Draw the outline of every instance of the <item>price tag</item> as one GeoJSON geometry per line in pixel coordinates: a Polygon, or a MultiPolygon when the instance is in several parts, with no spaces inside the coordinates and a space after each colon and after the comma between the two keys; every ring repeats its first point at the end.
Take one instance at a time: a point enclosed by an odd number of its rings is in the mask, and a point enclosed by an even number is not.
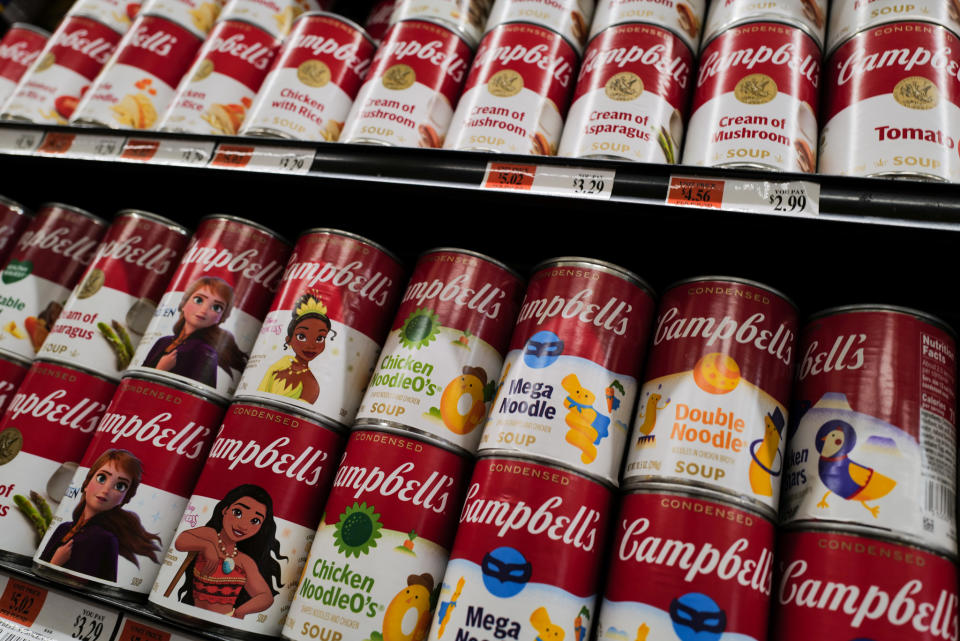
{"type": "Polygon", "coordinates": [[[310,171],[316,150],[308,148],[277,147],[265,146],[246,146],[226,144],[220,144],[210,165],[225,168],[282,173],[305,174],[310,171]]]}
{"type": "Polygon", "coordinates": [[[804,216],[819,216],[820,185],[810,181],[772,182],[726,179],[716,180],[672,176],[667,197],[667,204],[777,215],[804,216]]]}
{"type": "Polygon", "coordinates": [[[121,136],[76,134],[66,155],[73,158],[101,160],[109,160],[116,159],[121,153],[124,147],[125,138],[121,136]]]}
{"type": "Polygon", "coordinates": [[[47,590],[13,578],[9,578],[0,599],[0,617],[7,619],[28,627],[32,626],[43,606],[47,596],[47,590]]]}
{"type": "MultiPolygon", "coordinates": [[[[110,641],[116,629],[120,616],[118,612],[62,593],[45,589],[11,577],[0,576],[0,583],[3,587],[3,593],[0,597],[0,625],[10,630],[18,630],[16,635],[25,640],[35,639],[42,641],[110,641]]],[[[0,630],[0,640],[6,638],[0,630]]]]}
{"type": "Polygon", "coordinates": [[[29,155],[33,154],[40,144],[43,137],[43,132],[39,130],[2,128],[0,131],[0,153],[4,153],[18,155],[29,155]]]}
{"type": "Polygon", "coordinates": [[[206,142],[177,139],[130,138],[126,141],[117,160],[163,165],[190,166],[205,166],[210,160],[216,146],[216,142],[206,142]]]}
{"type": "Polygon", "coordinates": [[[495,189],[531,191],[537,170],[537,165],[521,165],[490,162],[487,167],[483,183],[483,187],[487,189],[495,189]]]}
{"type": "Polygon", "coordinates": [[[488,189],[525,191],[531,193],[607,200],[611,197],[616,171],[595,169],[515,164],[492,162],[487,165],[482,187],[488,189]]]}
{"type": "Polygon", "coordinates": [[[71,134],[59,132],[48,132],[43,139],[36,151],[38,153],[53,155],[58,155],[65,154],[69,151],[77,134],[71,134]]]}
{"type": "Polygon", "coordinates": [[[116,641],[172,641],[170,632],[142,622],[134,619],[126,615],[122,624],[120,633],[116,641]]]}
{"type": "Polygon", "coordinates": [[[721,180],[712,180],[672,176],[667,197],[667,204],[673,205],[712,208],[721,208],[723,198],[725,182],[721,180]]]}

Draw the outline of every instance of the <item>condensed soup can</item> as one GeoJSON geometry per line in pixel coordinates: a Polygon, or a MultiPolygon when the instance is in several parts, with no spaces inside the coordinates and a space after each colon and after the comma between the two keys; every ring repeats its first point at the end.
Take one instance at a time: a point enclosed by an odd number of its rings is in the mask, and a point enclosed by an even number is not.
{"type": "Polygon", "coordinates": [[[127,0],[78,0],[71,5],[66,17],[73,17],[80,16],[93,19],[106,25],[122,34],[129,28],[138,14],[143,2],[131,2],[127,0]]]}
{"type": "Polygon", "coordinates": [[[868,30],[879,25],[900,22],[929,22],[943,26],[955,33],[960,33],[960,3],[956,0],[912,0],[908,3],[894,0],[872,0],[868,2],[841,2],[832,7],[827,34],[826,52],[832,52],[839,44],[855,34],[868,30]]]}
{"type": "Polygon", "coordinates": [[[251,23],[270,33],[273,37],[283,40],[289,34],[296,19],[303,13],[323,10],[333,4],[332,0],[230,0],[223,9],[220,20],[239,20],[251,23]]]}
{"type": "Polygon", "coordinates": [[[115,217],[98,247],[92,261],[64,304],[60,314],[38,354],[44,359],[75,367],[87,368],[116,382],[132,358],[137,345],[152,318],[157,305],[188,243],[189,235],[184,227],[160,216],[137,210],[123,210],[115,217]]]}
{"type": "Polygon", "coordinates": [[[280,47],[280,40],[258,26],[243,21],[220,19],[199,51],[191,68],[186,72],[157,128],[162,130],[213,135],[236,135],[280,47]]]}
{"type": "Polygon", "coordinates": [[[511,23],[498,26],[485,35],[479,46],[444,144],[445,149],[498,151],[518,154],[555,155],[574,84],[578,57],[570,43],[557,32],[534,24],[511,23]]]}
{"type": "Polygon", "coordinates": [[[132,372],[149,372],[197,387],[226,400],[232,396],[280,281],[289,251],[287,243],[272,231],[255,223],[231,216],[213,215],[202,219],[154,314],[128,368],[132,372]]]}
{"type": "Polygon", "coordinates": [[[390,25],[390,20],[396,4],[396,0],[378,0],[372,7],[364,23],[364,28],[370,37],[378,44],[384,37],[390,25]]]}
{"type": "Polygon", "coordinates": [[[501,263],[476,253],[458,249],[436,249],[421,256],[405,291],[391,329],[357,414],[356,424],[364,426],[390,426],[432,436],[462,451],[475,452],[481,436],[483,423],[491,404],[522,295],[522,280],[516,273],[501,263]]]}
{"type": "Polygon", "coordinates": [[[66,16],[47,42],[39,57],[22,78],[0,110],[0,118],[52,124],[67,124],[77,105],[120,42],[122,33],[98,21],[82,16],[66,16]]]}
{"type": "Polygon", "coordinates": [[[832,639],[910,639],[914,641],[954,641],[958,635],[958,590],[957,565],[950,559],[923,549],[853,533],[818,529],[781,532],[778,536],[777,552],[778,566],[770,638],[780,641],[799,641],[813,638],[832,639]]]}
{"type": "Polygon", "coordinates": [[[150,596],[150,603],[165,616],[233,635],[240,632],[267,637],[279,636],[298,584],[345,442],[342,432],[323,423],[257,403],[235,402],[228,411],[174,536],[150,596]]]}
{"type": "Polygon", "coordinates": [[[470,48],[475,47],[483,35],[494,0],[397,0],[390,19],[391,24],[409,20],[421,20],[441,22],[449,26],[458,34],[468,40],[470,48]]]}
{"type": "Polygon", "coordinates": [[[0,297],[3,307],[0,311],[0,352],[15,355],[28,360],[33,359],[56,322],[72,289],[94,257],[100,240],[108,226],[104,220],[76,207],[55,203],[44,204],[20,236],[2,272],[3,291],[0,297]]]}
{"type": "Polygon", "coordinates": [[[723,277],[705,277],[678,282],[662,296],[623,474],[623,484],[650,481],[689,485],[740,497],[769,517],[776,515],[783,469],[784,431],[787,421],[797,335],[797,312],[792,302],[767,286],[747,280],[723,277]]]}
{"type": "Polygon", "coordinates": [[[375,47],[373,40],[356,24],[335,14],[316,12],[301,15],[297,20],[280,53],[258,94],[240,131],[240,135],[260,135],[314,141],[337,141],[345,119],[373,58],[375,47]]]}
{"type": "Polygon", "coordinates": [[[701,54],[683,158],[683,164],[720,167],[735,167],[794,172],[815,172],[817,165],[817,113],[821,55],[818,44],[804,31],[796,27],[780,23],[753,23],[728,29],[706,45],[701,54]]]}
{"type": "Polygon", "coordinates": [[[214,439],[224,411],[223,402],[152,377],[124,377],[113,396],[34,556],[34,570],[54,580],[74,585],[95,587],[98,591],[127,597],[148,593],[164,560],[163,554],[170,542],[214,439]]]}
{"type": "Polygon", "coordinates": [[[930,179],[946,181],[960,181],[960,155],[957,150],[960,137],[960,39],[944,27],[923,22],[907,22],[876,27],[857,34],[838,47],[829,60],[824,103],[824,124],[820,141],[820,172],[826,174],[930,179]]]}
{"type": "MultiPolygon", "coordinates": [[[[747,23],[773,21],[794,25],[809,34],[816,42],[819,48],[823,47],[825,31],[827,22],[828,4],[827,0],[777,0],[758,2],[747,0],[714,0],[710,6],[703,37],[704,45],[735,25],[747,23]]],[[[846,4],[844,1],[832,4],[846,4]]]]}
{"type": "Polygon", "coordinates": [[[141,14],[127,32],[114,55],[78,105],[71,119],[72,124],[90,124],[109,128],[151,129],[156,125],[160,114],[164,113],[171,103],[176,88],[193,61],[202,44],[202,38],[179,24],[163,17],[141,14]]]}
{"type": "Polygon", "coordinates": [[[145,11],[151,15],[165,18],[181,25],[202,39],[206,38],[218,18],[226,0],[152,0],[145,11]]]}
{"type": "Polygon", "coordinates": [[[364,84],[359,91],[345,122],[340,141],[412,147],[442,147],[453,113],[453,107],[459,98],[472,56],[472,48],[462,36],[443,24],[421,20],[408,20],[393,25],[377,50],[364,84]]]}
{"type": "Polygon", "coordinates": [[[0,507],[3,514],[0,530],[0,557],[28,564],[45,532],[49,528],[58,503],[63,499],[97,427],[116,389],[115,382],[83,371],[37,360],[32,364],[0,421],[0,486],[9,489],[0,507]]]}
{"type": "Polygon", "coordinates": [[[539,25],[560,34],[576,48],[577,54],[581,54],[586,43],[597,0],[497,0],[493,6],[485,28],[488,33],[496,27],[509,22],[523,22],[539,25]]]}
{"type": "Polygon", "coordinates": [[[477,462],[462,510],[454,544],[438,598],[439,605],[428,637],[430,641],[472,637],[484,633],[491,637],[494,624],[503,636],[518,639],[589,639],[597,613],[596,607],[613,499],[611,487],[572,472],[513,458],[482,458],[477,462]]]}
{"type": "Polygon", "coordinates": [[[538,265],[530,279],[479,446],[480,454],[509,453],[566,467],[617,486],[638,387],[638,381],[655,305],[651,287],[633,273],[611,264],[584,258],[558,258],[538,265]]]}
{"type": "Polygon", "coordinates": [[[0,354],[0,415],[4,412],[11,401],[20,384],[28,372],[32,362],[10,355],[4,355],[0,354]]]}
{"type": "Polygon", "coordinates": [[[351,426],[391,324],[402,290],[404,272],[399,259],[380,245],[356,235],[332,229],[316,229],[303,233],[296,243],[237,390],[237,397],[290,406],[346,428],[351,426]]]}
{"type": "Polygon", "coordinates": [[[653,490],[628,492],[622,499],[611,551],[606,589],[601,607],[598,632],[601,641],[612,641],[622,637],[623,631],[637,639],[709,639],[732,638],[766,641],[774,567],[773,563],[775,528],[771,521],[748,509],[725,502],[729,497],[678,493],[665,487],[653,490]]]}
{"type": "Polygon", "coordinates": [[[18,82],[38,58],[50,35],[47,31],[26,23],[14,23],[0,41],[0,105],[13,93],[18,82]]]}
{"type": "Polygon", "coordinates": [[[801,338],[794,404],[799,410],[787,446],[787,480],[783,498],[781,519],[787,525],[825,521],[838,527],[863,526],[880,535],[893,537],[951,554],[958,552],[955,510],[957,452],[956,421],[956,345],[954,332],[942,321],[923,313],[901,308],[855,306],[824,311],[807,322],[801,338]]]}
{"type": "Polygon", "coordinates": [[[34,216],[22,204],[0,195],[0,265],[5,266],[16,247],[17,241],[26,229],[34,216]]]}
{"type": "Polygon", "coordinates": [[[557,154],[566,157],[595,157],[658,163],[678,164],[689,98],[693,58],[692,50],[671,31],[652,25],[632,23],[611,26],[590,41],[581,65],[572,102],[557,154]]]}
{"type": "Polygon", "coordinates": [[[590,32],[590,39],[612,26],[624,23],[640,22],[669,29],[682,38],[693,52],[699,51],[700,39],[707,0],[598,0],[590,32]]]}
{"type": "Polygon", "coordinates": [[[283,637],[297,641],[308,641],[325,632],[346,641],[376,638],[399,640],[425,638],[435,607],[436,591],[443,577],[469,475],[469,458],[410,436],[388,431],[355,430],[350,436],[321,519],[298,588],[283,629],[283,637]]]}

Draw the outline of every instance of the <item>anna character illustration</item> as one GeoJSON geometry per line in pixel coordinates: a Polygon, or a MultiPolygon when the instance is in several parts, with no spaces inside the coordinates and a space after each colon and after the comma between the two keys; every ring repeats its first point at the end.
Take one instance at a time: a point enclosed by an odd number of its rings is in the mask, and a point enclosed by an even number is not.
{"type": "Polygon", "coordinates": [[[234,370],[239,374],[246,365],[247,355],[240,349],[231,333],[218,326],[227,319],[232,308],[233,288],[222,279],[214,277],[202,277],[193,282],[184,293],[179,306],[180,315],[173,327],[173,335],[160,338],[153,345],[143,363],[144,367],[151,367],[180,375],[215,388],[218,366],[228,372],[234,370]]]}
{"type": "Polygon", "coordinates": [[[271,606],[282,585],[280,581],[281,569],[278,560],[287,560],[280,553],[280,545],[275,536],[276,528],[271,497],[262,487],[247,483],[231,490],[215,507],[209,521],[203,526],[182,532],[174,542],[175,549],[189,553],[186,561],[165,593],[167,597],[185,573],[187,580],[178,593],[178,600],[185,604],[237,618],[265,610],[271,606]]]}
{"type": "Polygon", "coordinates": [[[318,399],[320,389],[318,382],[309,368],[309,363],[323,352],[328,338],[332,340],[336,334],[326,313],[327,309],[316,292],[308,291],[297,299],[293,307],[292,318],[288,325],[284,349],[289,346],[293,352],[293,356],[285,356],[269,368],[257,390],[304,401],[312,404],[318,399]]]}
{"type": "Polygon", "coordinates": [[[140,460],[126,450],[110,449],[102,453],[91,466],[81,487],[81,498],[72,515],[73,521],[63,523],[56,528],[39,559],[72,571],[107,581],[116,582],[119,556],[139,567],[138,554],[158,563],[157,553],[161,551],[159,536],[146,531],[135,513],[122,509],[135,495],[141,481],[143,470],[140,460]]]}

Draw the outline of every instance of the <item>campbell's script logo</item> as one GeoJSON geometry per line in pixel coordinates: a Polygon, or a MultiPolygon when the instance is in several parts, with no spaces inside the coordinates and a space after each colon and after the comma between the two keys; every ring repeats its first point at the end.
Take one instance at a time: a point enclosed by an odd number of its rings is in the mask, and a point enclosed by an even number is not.
{"type": "Polygon", "coordinates": [[[786,43],[776,49],[763,45],[756,48],[748,48],[731,51],[723,51],[719,48],[713,49],[701,63],[697,86],[701,86],[708,80],[719,74],[734,69],[751,70],[760,65],[769,64],[788,67],[809,81],[815,89],[819,85],[820,65],[819,59],[810,54],[800,58],[801,53],[793,43],[786,43]]]}
{"type": "Polygon", "coordinates": [[[333,485],[334,488],[341,488],[354,491],[353,498],[357,499],[368,494],[378,494],[384,498],[396,495],[396,499],[440,514],[444,514],[450,500],[449,490],[454,486],[454,478],[432,470],[426,480],[418,477],[415,462],[405,462],[388,472],[378,466],[369,467],[342,463],[337,470],[333,485]]]}
{"type": "Polygon", "coordinates": [[[107,405],[84,396],[73,404],[57,402],[67,396],[67,390],[60,389],[43,396],[32,392],[26,393],[20,392],[14,395],[7,412],[11,419],[15,420],[21,417],[30,417],[47,421],[83,433],[91,433],[95,430],[107,405]]]}
{"type": "Polygon", "coordinates": [[[299,282],[307,290],[322,284],[332,285],[340,289],[345,289],[381,307],[388,302],[394,280],[377,271],[371,275],[363,262],[356,260],[340,266],[327,261],[323,263],[306,261],[299,262],[295,253],[289,261],[281,280],[285,282],[292,280],[299,282]]]}
{"type": "Polygon", "coordinates": [[[213,246],[206,247],[195,243],[188,251],[180,263],[181,266],[197,264],[203,273],[215,269],[222,269],[234,273],[241,273],[243,278],[248,279],[263,286],[273,292],[278,285],[283,271],[283,265],[274,260],[265,265],[254,261],[258,258],[259,252],[255,249],[248,249],[236,254],[225,248],[213,246]]]}
{"type": "Polygon", "coordinates": [[[588,52],[580,69],[579,77],[582,78],[598,69],[606,69],[611,67],[622,68],[635,63],[645,66],[653,67],[662,75],[670,77],[682,88],[686,88],[689,80],[690,66],[684,58],[678,56],[670,57],[670,48],[663,44],[658,44],[645,49],[636,45],[606,49],[592,49],[588,52]]]}
{"type": "Polygon", "coordinates": [[[169,412],[160,413],[146,420],[135,414],[131,415],[110,412],[105,414],[97,429],[97,433],[109,436],[111,444],[121,440],[131,439],[141,442],[148,442],[154,447],[191,459],[197,459],[202,453],[208,436],[212,433],[211,429],[191,421],[184,425],[169,427],[165,425],[173,418],[173,414],[169,412]]]}
{"type": "Polygon", "coordinates": [[[54,46],[71,49],[93,60],[101,65],[105,64],[116,47],[115,43],[107,40],[101,36],[93,37],[87,29],[82,29],[61,33],[57,37],[54,46]]]}
{"type": "Polygon", "coordinates": [[[626,333],[629,323],[628,315],[632,310],[632,305],[611,295],[603,304],[592,302],[594,295],[593,289],[585,288],[567,298],[555,295],[551,298],[541,298],[525,301],[521,308],[517,323],[533,318],[538,326],[557,316],[566,319],[576,319],[580,322],[602,328],[620,336],[626,333]]]}
{"type": "Polygon", "coordinates": [[[86,236],[79,238],[75,238],[75,231],[68,227],[59,227],[52,230],[46,230],[42,229],[25,232],[20,238],[17,245],[19,251],[24,252],[30,249],[40,249],[47,250],[84,265],[89,264],[93,258],[97,245],[96,239],[86,236]]]}
{"type": "Polygon", "coordinates": [[[654,339],[654,346],[666,341],[690,338],[706,339],[706,346],[711,346],[725,341],[732,340],[740,344],[752,344],[755,348],[776,357],[786,365],[790,365],[795,334],[784,322],[775,329],[760,329],[767,320],[766,315],[760,312],[754,313],[741,322],[726,315],[720,320],[707,317],[682,318],[677,307],[671,307],[660,314],[654,339]]]}
{"type": "Polygon", "coordinates": [[[303,446],[295,444],[291,447],[292,440],[285,436],[279,437],[267,443],[263,443],[255,439],[244,440],[224,437],[222,426],[208,457],[211,460],[223,460],[229,463],[227,468],[232,471],[239,466],[245,466],[269,470],[274,474],[315,487],[321,478],[328,453],[311,445],[303,446]]]}
{"type": "Polygon", "coordinates": [[[877,52],[870,52],[861,48],[855,49],[850,57],[837,62],[837,84],[841,86],[856,77],[862,77],[865,73],[877,70],[897,68],[905,72],[915,69],[930,68],[932,73],[940,75],[946,70],[949,75],[957,76],[959,63],[954,59],[952,49],[948,46],[932,51],[925,47],[919,46],[912,48],[885,49],[877,52]]]}
{"type": "Polygon", "coordinates": [[[867,334],[859,334],[839,335],[830,344],[821,346],[818,340],[811,341],[804,353],[798,376],[799,380],[803,380],[810,376],[814,376],[824,373],[837,372],[845,370],[857,370],[863,367],[865,358],[863,345],[867,339],[867,334]]]}
{"type": "Polygon", "coordinates": [[[150,25],[144,25],[139,28],[130,34],[129,44],[134,47],[148,51],[162,57],[166,57],[171,52],[178,41],[177,37],[171,34],[161,30],[151,32],[150,25]]]}
{"type": "Polygon", "coordinates": [[[38,49],[33,49],[26,41],[19,41],[12,44],[0,44],[0,59],[8,60],[22,66],[27,66],[33,63],[39,56],[42,50],[38,49]]]}
{"type": "Polygon", "coordinates": [[[515,64],[521,64],[535,67],[547,73],[564,87],[568,86],[573,72],[573,67],[568,59],[563,56],[550,55],[550,47],[546,44],[541,44],[529,47],[520,44],[495,47],[483,46],[478,50],[473,63],[474,68],[480,68],[495,62],[503,66],[509,66],[515,64]]]}
{"type": "Polygon", "coordinates": [[[247,42],[244,33],[235,33],[226,38],[216,37],[209,51],[223,53],[239,59],[260,70],[265,70],[273,59],[276,50],[259,42],[247,42]]]}
{"type": "MultiPolygon", "coordinates": [[[[454,50],[449,52],[445,43],[439,40],[434,40],[424,43],[415,40],[387,42],[378,49],[374,62],[384,57],[394,63],[391,70],[404,60],[410,58],[424,61],[435,67],[442,68],[451,79],[458,83],[463,79],[467,66],[467,61],[454,50]]],[[[412,68],[408,67],[411,75],[415,78],[412,68]]]]}
{"type": "Polygon", "coordinates": [[[148,270],[160,275],[167,274],[177,256],[175,251],[160,244],[156,243],[148,248],[142,247],[143,239],[140,235],[119,240],[115,240],[103,243],[98,247],[96,254],[96,260],[104,259],[119,260],[148,270]]]}
{"type": "Polygon", "coordinates": [[[501,309],[501,302],[507,295],[506,291],[488,283],[484,283],[480,289],[466,287],[470,282],[469,274],[462,274],[447,282],[436,279],[429,281],[420,281],[410,284],[404,295],[402,302],[415,301],[418,306],[435,299],[445,302],[451,302],[460,307],[465,307],[491,319],[497,318],[501,309]]]}
{"type": "Polygon", "coordinates": [[[359,43],[341,43],[329,37],[311,34],[299,34],[293,48],[309,50],[315,58],[326,57],[345,63],[355,73],[362,76],[370,65],[370,56],[359,56],[359,43]]]}

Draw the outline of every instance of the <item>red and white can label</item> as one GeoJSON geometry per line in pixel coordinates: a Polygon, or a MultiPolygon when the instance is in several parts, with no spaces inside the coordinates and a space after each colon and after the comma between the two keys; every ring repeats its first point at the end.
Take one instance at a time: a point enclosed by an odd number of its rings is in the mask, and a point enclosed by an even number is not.
{"type": "Polygon", "coordinates": [[[54,510],[64,495],[103,415],[116,389],[116,384],[108,380],[58,365],[38,361],[32,365],[0,421],[0,487],[8,488],[1,508],[0,549],[18,555],[33,556],[41,537],[31,520],[16,505],[14,499],[18,495],[35,504],[46,504],[54,510]]]}
{"type": "Polygon", "coordinates": [[[590,27],[594,14],[596,0],[502,0],[494,3],[484,31],[490,32],[496,27],[509,22],[522,22],[539,25],[560,34],[575,46],[578,54],[582,52],[587,40],[590,27]]]}
{"type": "Polygon", "coordinates": [[[200,387],[223,398],[232,396],[282,275],[289,248],[283,241],[265,229],[230,217],[212,217],[201,221],[135,353],[128,370],[149,372],[200,387]]]}
{"type": "Polygon", "coordinates": [[[20,24],[14,24],[6,33],[0,41],[0,104],[7,100],[12,93],[20,80],[38,58],[44,46],[49,39],[49,35],[39,29],[20,24]]]}
{"type": "Polygon", "coordinates": [[[507,450],[551,461],[617,485],[641,369],[655,304],[651,293],[627,273],[584,262],[556,262],[541,268],[530,280],[478,450],[507,450]]]}
{"type": "Polygon", "coordinates": [[[480,44],[451,124],[444,149],[481,149],[520,154],[555,155],[574,84],[578,55],[569,43],[557,33],[538,25],[513,23],[498,26],[488,33],[480,44]]]}
{"type": "Polygon", "coordinates": [[[794,406],[801,410],[787,445],[787,479],[782,505],[784,523],[815,520],[842,522],[881,529],[955,555],[957,548],[955,507],[957,450],[956,419],[956,345],[953,335],[923,318],[904,311],[864,309],[829,315],[808,323],[802,334],[794,406]]]}
{"type": "Polygon", "coordinates": [[[620,24],[634,22],[641,22],[654,25],[668,29],[681,37],[691,50],[695,52],[699,50],[701,32],[707,3],[705,0],[598,0],[590,32],[591,39],[609,27],[620,24]]]}
{"type": "Polygon", "coordinates": [[[206,38],[216,22],[225,3],[225,0],[151,0],[150,5],[146,8],[150,15],[165,18],[177,23],[202,39],[206,38]]]}
{"type": "Polygon", "coordinates": [[[770,637],[781,641],[804,641],[812,638],[833,639],[910,639],[916,641],[956,641],[958,634],[957,566],[951,560],[920,549],[885,541],[835,532],[811,531],[783,531],[778,537],[777,555],[778,567],[770,637]]]}
{"type": "Polygon", "coordinates": [[[16,358],[0,355],[0,413],[4,412],[11,401],[14,395],[30,368],[30,363],[16,358]]]}
{"type": "Polygon", "coordinates": [[[34,556],[34,564],[71,576],[136,593],[148,593],[164,560],[163,552],[167,549],[206,458],[225,408],[203,397],[147,379],[125,378],[119,385],[34,556]]]}
{"type": "Polygon", "coordinates": [[[453,113],[453,106],[460,96],[472,53],[467,43],[453,31],[439,24],[414,20],[395,24],[388,32],[375,55],[369,72],[346,119],[340,140],[346,142],[367,142],[410,147],[442,147],[453,113]]]}
{"type": "Polygon", "coordinates": [[[356,423],[371,425],[389,424],[430,434],[469,452],[475,451],[481,437],[482,425],[492,401],[522,294],[522,282],[513,272],[476,254],[451,250],[439,250],[420,257],[404,294],[382,352],[357,414],[356,423]]]}
{"type": "Polygon", "coordinates": [[[364,23],[364,28],[372,39],[378,43],[383,39],[390,25],[390,20],[396,4],[396,0],[379,0],[372,7],[364,23]]]}
{"type": "Polygon", "coordinates": [[[703,486],[750,500],[768,513],[777,511],[783,468],[784,439],[797,336],[797,311],[788,300],[763,286],[733,280],[709,279],[684,282],[670,289],[662,298],[622,480],[668,480],[703,486]]]}
{"type": "Polygon", "coordinates": [[[289,34],[296,19],[303,13],[324,10],[333,4],[333,0],[232,0],[224,8],[220,20],[239,20],[251,23],[270,33],[273,37],[283,40],[289,34]]]}
{"type": "Polygon", "coordinates": [[[100,239],[106,230],[106,223],[102,220],[56,204],[43,206],[20,237],[0,277],[4,291],[0,299],[0,350],[28,360],[33,359],[56,322],[72,289],[93,259],[100,239]]]}
{"type": "Polygon", "coordinates": [[[815,172],[817,165],[817,112],[821,54],[818,44],[801,29],[779,23],[752,23],[725,31],[706,46],[701,55],[683,158],[683,164],[707,166],[726,166],[745,165],[792,172],[815,172]]]}
{"type": "Polygon", "coordinates": [[[171,103],[175,89],[192,63],[202,43],[201,38],[178,24],[165,18],[149,15],[141,15],[121,41],[116,53],[77,107],[71,120],[83,120],[107,126],[134,129],[152,129],[171,103]]]}
{"type": "Polygon", "coordinates": [[[151,602],[168,610],[246,632],[268,636],[279,636],[302,572],[345,440],[341,433],[314,421],[256,405],[235,402],[228,410],[209,457],[180,522],[150,596],[151,602]],[[235,568],[218,567],[211,572],[204,571],[204,564],[220,560],[217,552],[218,536],[228,545],[233,542],[240,548],[235,568]],[[255,551],[273,550],[262,557],[255,551]]]}
{"type": "Polygon", "coordinates": [[[184,76],[165,115],[161,119],[158,129],[210,135],[236,135],[280,47],[280,41],[262,28],[246,22],[220,19],[201,48],[192,67],[184,76]]]}
{"type": "Polygon", "coordinates": [[[737,639],[766,641],[774,568],[773,561],[775,529],[771,522],[755,514],[720,503],[681,495],[660,493],[630,493],[622,499],[610,561],[606,590],[600,611],[599,632],[602,639],[616,639],[618,631],[626,631],[640,639],[737,639]]]}
{"type": "Polygon", "coordinates": [[[241,133],[273,132],[285,137],[314,141],[337,141],[350,108],[370,65],[375,49],[374,44],[366,34],[352,23],[332,14],[311,14],[298,19],[291,34],[286,40],[277,60],[251,107],[241,133]]]}
{"type": "Polygon", "coordinates": [[[823,45],[827,19],[828,7],[828,0],[768,0],[760,3],[750,0],[716,0],[711,3],[702,42],[707,44],[735,24],[766,21],[782,22],[796,26],[804,30],[814,38],[819,49],[823,45]]]}
{"type": "Polygon", "coordinates": [[[837,49],[830,59],[825,94],[825,124],[821,136],[821,173],[845,175],[920,175],[942,180],[960,180],[960,53],[960,39],[944,27],[927,23],[911,22],[877,27],[857,34],[837,49]]]}
{"type": "Polygon", "coordinates": [[[127,0],[76,0],[67,14],[68,17],[81,16],[93,19],[106,25],[122,34],[129,28],[138,14],[143,2],[127,0]]]}
{"type": "Polygon", "coordinates": [[[566,157],[606,156],[635,161],[674,164],[679,162],[680,146],[683,136],[694,56],[689,47],[669,30],[651,25],[633,23],[613,26],[603,31],[590,42],[581,66],[572,103],[557,154],[566,157]]]}
{"type": "Polygon", "coordinates": [[[47,42],[39,58],[22,78],[9,99],[2,107],[3,117],[43,123],[66,124],[80,100],[115,50],[121,39],[121,33],[95,20],[80,16],[67,16],[47,42]]]}
{"type": "Polygon", "coordinates": [[[478,460],[461,513],[454,545],[440,591],[436,617],[430,629],[429,640],[479,638],[493,637],[494,628],[512,639],[589,639],[597,598],[613,493],[608,487],[570,472],[514,459],[495,458],[478,460]]]}
{"type": "Polygon", "coordinates": [[[349,638],[424,639],[433,611],[435,590],[443,576],[468,478],[468,460],[445,449],[388,432],[354,431],[338,469],[302,577],[283,630],[284,637],[296,640],[312,640],[320,629],[349,638]]]}
{"type": "Polygon", "coordinates": [[[266,317],[236,392],[237,397],[255,398],[266,402],[288,404],[346,427],[351,426],[386,336],[402,291],[403,267],[395,257],[361,238],[332,231],[324,231],[300,236],[282,277],[281,286],[266,317]]]}
{"type": "Polygon", "coordinates": [[[38,354],[42,358],[71,366],[85,368],[116,382],[128,364],[185,249],[189,239],[185,230],[162,220],[132,212],[123,212],[115,218],[87,270],[64,304],[63,309],[38,354]]]}
{"type": "Polygon", "coordinates": [[[471,48],[479,42],[484,33],[487,22],[494,0],[423,0],[416,2],[399,0],[395,3],[390,22],[391,26],[402,21],[417,20],[437,21],[446,24],[459,34],[465,36],[471,44],[471,48]]]}
{"type": "Polygon", "coordinates": [[[897,22],[929,22],[941,25],[955,33],[960,32],[960,3],[956,0],[913,0],[909,3],[897,2],[893,0],[869,0],[869,2],[847,2],[835,3],[831,10],[825,51],[831,52],[840,44],[855,34],[871,29],[879,25],[897,22]]]}
{"type": "Polygon", "coordinates": [[[22,205],[13,201],[0,196],[0,265],[5,266],[15,249],[17,242],[32,220],[32,215],[27,212],[22,205]]]}

